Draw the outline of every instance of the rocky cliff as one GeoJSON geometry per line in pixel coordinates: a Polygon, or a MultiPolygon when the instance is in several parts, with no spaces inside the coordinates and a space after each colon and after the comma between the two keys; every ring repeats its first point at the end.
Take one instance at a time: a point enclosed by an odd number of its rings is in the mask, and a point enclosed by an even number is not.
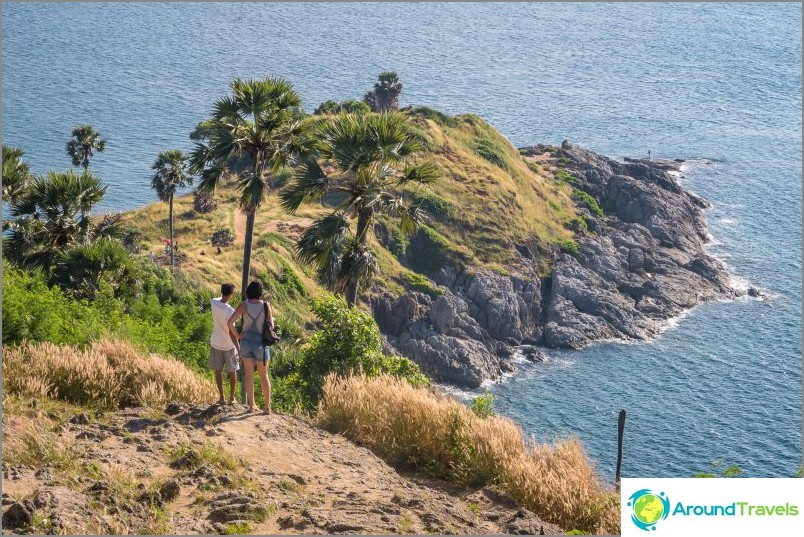
{"type": "Polygon", "coordinates": [[[570,189],[576,202],[575,239],[551,254],[549,275],[538,275],[544,254],[527,243],[515,245],[519,255],[506,272],[447,265],[431,276],[442,294],[410,292],[397,296],[381,293],[372,298],[372,311],[391,348],[415,360],[428,375],[440,382],[476,388],[486,379],[494,379],[515,368],[516,357],[539,361],[542,357],[539,347],[578,348],[603,339],[644,340],[656,335],[665,321],[702,302],[737,296],[723,265],[704,251],[708,236],[704,212],[709,202],[679,186],[677,178],[681,162],[662,160],[614,160],[564,142],[560,148],[540,145],[519,150],[532,169],[551,170],[557,184],[570,189]]]}

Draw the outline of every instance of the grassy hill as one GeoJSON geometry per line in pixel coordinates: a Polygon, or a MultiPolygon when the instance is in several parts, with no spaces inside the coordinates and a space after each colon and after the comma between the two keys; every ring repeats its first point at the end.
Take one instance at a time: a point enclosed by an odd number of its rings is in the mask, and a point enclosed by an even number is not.
{"type": "MultiPolygon", "coordinates": [[[[549,272],[550,253],[573,239],[569,224],[576,218],[571,190],[561,178],[560,164],[543,160],[539,166],[523,158],[515,147],[491,125],[474,114],[450,116],[422,107],[407,111],[425,146],[427,157],[437,165],[442,177],[431,189],[406,189],[406,196],[424,210],[427,220],[410,238],[401,234],[395,222],[381,218],[375,226],[379,240],[374,242],[382,270],[373,290],[384,289],[398,294],[411,287],[426,289],[433,284],[426,279],[445,265],[473,268],[484,267],[507,273],[516,272],[524,251],[533,261],[539,273],[549,272]]],[[[263,279],[280,309],[301,325],[311,318],[302,298],[320,292],[313,273],[296,262],[293,256],[294,241],[313,220],[328,210],[320,204],[305,204],[295,216],[284,213],[277,197],[289,173],[278,176],[274,189],[256,218],[252,274],[263,279]]],[[[217,210],[207,214],[194,213],[191,194],[176,199],[175,235],[178,241],[182,273],[213,289],[222,281],[239,282],[245,221],[237,206],[237,193],[230,186],[216,192],[217,210]],[[232,231],[236,240],[219,254],[209,241],[218,228],[232,231]]],[[[167,205],[158,202],[128,213],[129,224],[142,233],[145,256],[149,250],[157,254],[163,249],[161,240],[167,236],[167,205]]]]}

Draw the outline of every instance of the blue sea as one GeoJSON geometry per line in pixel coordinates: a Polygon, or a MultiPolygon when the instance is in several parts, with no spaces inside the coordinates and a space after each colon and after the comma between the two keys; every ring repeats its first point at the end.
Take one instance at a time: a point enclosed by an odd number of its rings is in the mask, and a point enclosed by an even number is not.
{"type": "Polygon", "coordinates": [[[326,99],[361,98],[382,69],[395,69],[405,85],[401,104],[426,104],[450,113],[472,112],[484,116],[519,146],[566,139],[612,157],[652,155],[688,159],[683,184],[715,203],[708,215],[713,240],[710,251],[728,264],[737,285],[761,287],[768,298],[708,304],[671,323],[656,341],[636,344],[605,343],[577,352],[548,352],[548,361],[492,386],[498,411],[514,419],[539,441],[572,434],[582,439],[604,478],[611,480],[616,456],[616,419],[619,409],[627,409],[623,476],[685,477],[707,469],[713,460],[740,466],[748,477],[792,477],[802,461],[802,11],[801,4],[33,4],[2,4],[2,143],[23,147],[36,172],[69,167],[63,147],[73,125],[91,123],[108,138],[108,150],[93,162],[93,169],[111,185],[103,209],[124,210],[155,201],[149,185],[150,166],[160,149],[191,147],[187,135],[235,77],[283,76],[295,83],[309,111],[326,99]]]}

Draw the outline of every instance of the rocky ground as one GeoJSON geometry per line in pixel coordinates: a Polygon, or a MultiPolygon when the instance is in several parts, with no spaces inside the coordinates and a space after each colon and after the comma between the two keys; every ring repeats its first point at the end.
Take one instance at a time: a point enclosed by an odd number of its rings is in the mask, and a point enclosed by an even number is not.
{"type": "Polygon", "coordinates": [[[474,388],[487,379],[495,379],[516,368],[514,356],[537,361],[544,359],[538,347],[578,348],[602,339],[643,340],[656,336],[664,322],[704,301],[736,297],[724,266],[704,251],[708,236],[704,212],[709,202],[683,189],[675,178],[681,162],[654,159],[617,161],[565,143],[561,148],[538,146],[522,149],[525,158],[543,169],[563,170],[570,186],[591,196],[604,212],[601,216],[579,201],[578,214],[584,217],[586,230],[577,230],[578,251],[557,253],[550,276],[542,279],[536,275],[537,252],[527,243],[517,247],[521,256],[508,276],[491,271],[443,269],[434,279],[446,292],[436,299],[414,291],[401,296],[381,295],[372,300],[373,313],[391,349],[411,358],[435,381],[474,388]]]}
{"type": "MultiPolygon", "coordinates": [[[[78,414],[62,425],[51,452],[52,461],[41,460],[36,466],[2,464],[3,533],[170,533],[345,534],[349,533],[560,534],[559,528],[545,522],[493,489],[462,489],[439,480],[400,474],[367,450],[317,428],[302,419],[284,414],[262,415],[246,413],[241,406],[190,406],[173,404],[163,410],[129,409],[100,416],[78,414]]],[[[24,429],[24,418],[4,418],[4,440],[24,429]]]]}

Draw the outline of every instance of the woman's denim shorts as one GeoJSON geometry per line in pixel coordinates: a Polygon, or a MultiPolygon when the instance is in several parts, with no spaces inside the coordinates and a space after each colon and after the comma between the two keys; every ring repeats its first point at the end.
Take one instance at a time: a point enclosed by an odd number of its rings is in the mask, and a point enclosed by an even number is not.
{"type": "Polygon", "coordinates": [[[268,346],[264,346],[261,342],[244,339],[240,341],[240,357],[243,361],[247,359],[254,360],[261,360],[266,366],[270,359],[270,349],[268,346]]]}

